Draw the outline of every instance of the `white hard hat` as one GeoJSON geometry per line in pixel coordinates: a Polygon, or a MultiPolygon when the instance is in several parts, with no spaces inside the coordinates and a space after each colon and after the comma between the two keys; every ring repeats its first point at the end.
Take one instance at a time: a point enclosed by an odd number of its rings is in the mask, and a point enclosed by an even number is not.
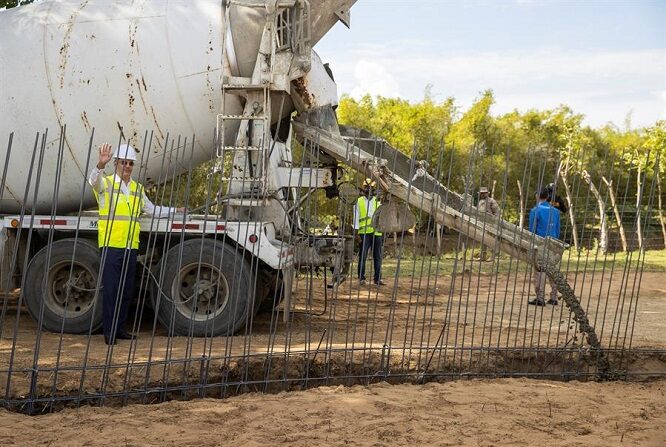
{"type": "Polygon", "coordinates": [[[113,154],[113,159],[123,159],[137,161],[136,151],[131,145],[127,144],[120,144],[115,150],[113,154]]]}

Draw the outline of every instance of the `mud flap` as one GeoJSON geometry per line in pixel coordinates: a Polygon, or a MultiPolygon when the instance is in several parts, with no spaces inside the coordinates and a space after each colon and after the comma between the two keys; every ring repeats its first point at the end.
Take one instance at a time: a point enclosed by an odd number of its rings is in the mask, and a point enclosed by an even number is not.
{"type": "Polygon", "coordinates": [[[15,237],[9,233],[7,228],[2,227],[0,222],[0,293],[5,293],[14,289],[16,285],[12,283],[11,261],[11,251],[15,241],[15,237]]]}

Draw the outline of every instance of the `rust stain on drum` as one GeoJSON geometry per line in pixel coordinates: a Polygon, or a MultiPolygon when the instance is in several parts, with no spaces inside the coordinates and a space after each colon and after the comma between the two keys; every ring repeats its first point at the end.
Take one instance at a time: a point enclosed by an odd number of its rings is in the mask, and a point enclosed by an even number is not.
{"type": "Polygon", "coordinates": [[[150,110],[151,114],[153,118],[153,120],[156,126],[158,132],[163,141],[165,140],[164,134],[160,127],[153,107],[151,105],[150,110]]]}
{"type": "Polygon", "coordinates": [[[73,30],[76,19],[81,12],[88,4],[88,0],[86,0],[80,4],[79,8],[73,12],[66,23],[67,28],[63,39],[63,43],[59,51],[60,59],[58,67],[60,72],[59,77],[59,84],[61,89],[64,88],[64,81],[67,62],[69,55],[69,49],[70,45],[69,43],[73,30]]]}
{"type": "Polygon", "coordinates": [[[19,198],[19,196],[12,191],[9,186],[10,185],[5,184],[5,189],[9,194],[17,203],[22,204],[22,202],[19,198]]]}
{"type": "MultiPolygon", "coordinates": [[[[138,65],[140,70],[138,43],[136,39],[138,28],[137,18],[131,18],[129,24],[128,37],[130,49],[130,53],[127,60],[128,64],[128,70],[125,75],[128,82],[127,91],[129,114],[129,119],[130,123],[128,131],[131,131],[131,136],[127,139],[133,141],[135,145],[138,145],[137,138],[137,128],[136,109],[134,104],[136,95],[134,91],[135,85],[135,79],[142,77],[142,74],[136,75],[135,66],[138,65]]],[[[136,87],[139,91],[139,96],[141,96],[141,88],[137,82],[136,87]]],[[[138,13],[141,14],[144,8],[140,7],[138,13]]]]}
{"type": "Polygon", "coordinates": [[[90,131],[91,127],[88,119],[86,111],[83,111],[83,113],[81,115],[82,120],[85,128],[86,128],[87,131],[90,131]]]}
{"type": "MultiPolygon", "coordinates": [[[[143,107],[146,112],[148,112],[148,110],[143,93],[142,84],[141,84],[143,81],[143,77],[141,80],[137,79],[136,82],[138,88],[139,94],[143,107]]],[[[145,83],[144,81],[143,86],[145,89],[145,83]]]]}

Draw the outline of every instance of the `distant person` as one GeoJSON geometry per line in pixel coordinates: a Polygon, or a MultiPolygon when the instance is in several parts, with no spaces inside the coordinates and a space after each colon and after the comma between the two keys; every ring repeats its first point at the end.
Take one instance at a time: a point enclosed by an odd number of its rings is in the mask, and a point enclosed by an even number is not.
{"type": "MultiPolygon", "coordinates": [[[[499,216],[500,211],[499,206],[496,200],[490,196],[489,191],[487,187],[480,187],[479,192],[479,199],[477,207],[479,211],[483,212],[492,216],[495,217],[499,216]]],[[[487,250],[488,246],[482,243],[479,256],[481,261],[492,260],[492,258],[488,260],[487,250]]]]}
{"type": "Polygon", "coordinates": [[[495,199],[491,197],[489,191],[487,187],[479,187],[479,199],[477,208],[481,211],[494,216],[499,216],[500,209],[498,203],[495,199]]]}
{"type": "Polygon", "coordinates": [[[381,278],[382,256],[383,236],[381,232],[377,231],[371,226],[372,218],[380,203],[376,196],[376,183],[370,179],[366,179],[363,184],[360,197],[357,200],[354,209],[354,229],[357,230],[357,238],[359,241],[358,275],[361,286],[366,284],[365,267],[368,253],[372,251],[374,270],[374,276],[373,281],[376,286],[385,285],[385,283],[381,278]]]}
{"type": "MultiPolygon", "coordinates": [[[[531,209],[529,216],[529,230],[542,237],[549,237],[559,239],[560,235],[560,214],[552,204],[548,200],[549,195],[548,188],[543,188],[537,195],[537,205],[531,209]]],[[[545,304],[558,305],[558,290],[556,285],[553,281],[549,279],[551,290],[550,298],[546,303],[545,298],[545,290],[546,274],[534,267],[534,281],[536,296],[534,300],[528,301],[529,305],[544,306],[545,304]]]]}
{"type": "Polygon", "coordinates": [[[566,203],[560,196],[556,194],[556,187],[555,183],[549,183],[546,188],[548,195],[547,201],[551,203],[553,207],[560,211],[562,214],[566,214],[568,210],[566,203]]]}
{"type": "Polygon", "coordinates": [[[125,327],[130,303],[133,297],[135,275],[140,234],[139,217],[142,213],[150,214],[156,217],[167,217],[178,212],[183,213],[186,209],[156,206],[146,197],[143,186],[131,178],[134,165],[137,160],[135,149],[128,144],[121,144],[113,153],[111,144],[104,144],[99,147],[99,156],[97,165],[93,167],[88,178],[89,183],[92,187],[99,206],[98,233],[99,246],[102,251],[102,289],[103,302],[102,307],[104,340],[107,345],[116,344],[117,339],[136,339],[135,335],[127,331],[125,327]],[[106,176],[103,171],[110,160],[114,160],[114,173],[106,176]]]}

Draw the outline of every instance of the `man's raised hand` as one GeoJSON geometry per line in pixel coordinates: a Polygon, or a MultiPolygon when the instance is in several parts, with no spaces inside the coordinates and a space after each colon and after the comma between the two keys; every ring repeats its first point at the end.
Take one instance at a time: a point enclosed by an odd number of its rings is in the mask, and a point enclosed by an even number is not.
{"type": "Polygon", "coordinates": [[[99,146],[99,157],[97,165],[98,169],[103,169],[106,165],[112,158],[112,145],[106,143],[99,146]]]}

